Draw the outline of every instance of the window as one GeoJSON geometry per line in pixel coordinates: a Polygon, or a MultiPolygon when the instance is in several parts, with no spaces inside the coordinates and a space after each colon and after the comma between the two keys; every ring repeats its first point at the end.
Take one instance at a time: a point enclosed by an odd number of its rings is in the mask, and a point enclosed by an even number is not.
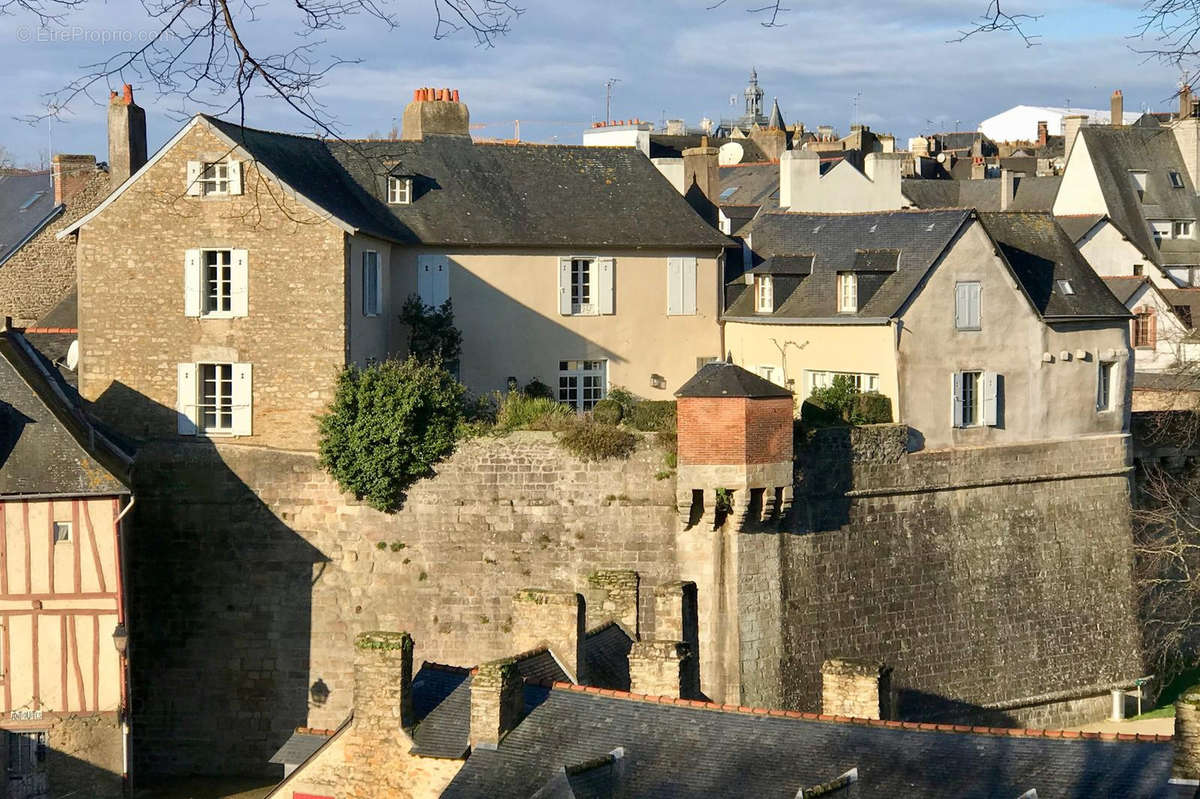
{"type": "Polygon", "coordinates": [[[955,324],[957,330],[981,330],[981,284],[977,282],[960,282],[955,285],[955,324]]]}
{"type": "Polygon", "coordinates": [[[858,309],[857,284],[857,274],[850,272],[839,272],[837,275],[838,313],[855,313],[858,309]]]}
{"type": "Polygon", "coordinates": [[[1143,170],[1130,170],[1130,176],[1139,199],[1144,201],[1144,197],[1147,187],[1147,172],[1143,170]]]}
{"type": "Polygon", "coordinates": [[[774,310],[772,278],[768,275],[759,275],[755,277],[755,311],[761,313],[772,313],[774,310]]]}
{"type": "Polygon", "coordinates": [[[560,313],[564,315],[605,315],[614,313],[615,299],[614,258],[573,256],[561,258],[559,268],[559,293],[560,313]]]}
{"type": "Polygon", "coordinates": [[[53,530],[53,540],[55,544],[60,543],[71,541],[72,527],[71,522],[60,521],[55,521],[52,526],[53,530]]]}
{"type": "Polygon", "coordinates": [[[43,731],[29,732],[6,731],[8,761],[6,765],[10,780],[14,777],[27,777],[40,770],[37,765],[45,762],[47,754],[47,733],[43,731]]]}
{"type": "Polygon", "coordinates": [[[805,370],[805,389],[804,398],[809,397],[814,389],[832,386],[834,377],[841,376],[850,378],[853,385],[861,392],[878,392],[878,374],[870,373],[855,373],[845,372],[805,370]]]}
{"type": "Polygon", "coordinates": [[[1000,411],[1002,376],[992,372],[971,370],[954,373],[952,390],[953,426],[959,428],[979,426],[998,426],[1000,422],[1000,411]]]}
{"type": "Polygon", "coordinates": [[[388,204],[410,204],[412,195],[412,179],[408,177],[388,176],[388,204]]]}
{"type": "Polygon", "coordinates": [[[1170,170],[1168,174],[1172,187],[1177,188],[1184,188],[1184,182],[1180,173],[1174,170],[1170,170]]]}
{"type": "Polygon", "coordinates": [[[1144,308],[1140,308],[1135,311],[1135,317],[1133,321],[1133,347],[1138,348],[1151,348],[1155,347],[1156,329],[1156,323],[1153,310],[1144,308]]]}
{"type": "Polygon", "coordinates": [[[1100,362],[1098,370],[1097,401],[1097,410],[1102,411],[1112,410],[1112,380],[1114,363],[1110,362],[1100,362]]]}
{"type": "Polygon", "coordinates": [[[667,315],[695,315],[697,307],[696,298],[697,263],[696,257],[669,257],[667,261],[668,295],[667,315]]]}
{"type": "Polygon", "coordinates": [[[1144,264],[1138,263],[1133,265],[1133,276],[1142,276],[1144,272],[1144,264]]]}
{"type": "Polygon", "coordinates": [[[738,191],[739,187],[737,186],[732,186],[724,189],[720,192],[719,197],[719,201],[725,201],[729,199],[732,195],[738,191]]]}
{"type": "Polygon", "coordinates": [[[363,300],[363,316],[378,316],[381,312],[381,300],[379,262],[377,251],[363,251],[362,256],[362,278],[363,300]]]}
{"type": "Polygon", "coordinates": [[[183,435],[251,435],[252,409],[252,369],[249,363],[183,363],[178,365],[178,389],[177,410],[178,432],[183,435]]]}
{"type": "Polygon", "coordinates": [[[1057,287],[1062,295],[1066,296],[1071,296],[1075,293],[1072,285],[1069,280],[1056,280],[1057,287]]]}
{"type": "Polygon", "coordinates": [[[243,317],[248,315],[248,255],[245,249],[215,249],[207,250],[193,249],[186,251],[184,275],[185,304],[185,315],[191,317],[209,317],[218,318],[243,317]]]}
{"type": "Polygon", "coordinates": [[[1154,236],[1156,243],[1165,238],[1171,238],[1173,227],[1171,221],[1161,220],[1152,220],[1149,222],[1152,234],[1154,236]]]}
{"type": "Polygon", "coordinates": [[[229,167],[227,163],[220,162],[218,163],[205,163],[203,169],[200,180],[202,195],[229,194],[229,167]]]}
{"type": "Polygon", "coordinates": [[[187,195],[192,196],[220,196],[242,194],[242,181],[241,162],[234,160],[205,162],[201,161],[188,161],[187,166],[187,195]]]}
{"type": "Polygon", "coordinates": [[[558,397],[559,401],[569,405],[580,411],[589,411],[602,399],[606,396],[607,390],[606,368],[608,363],[604,360],[572,361],[559,362],[559,386],[558,397]]]}
{"type": "Polygon", "coordinates": [[[1192,238],[1193,221],[1176,221],[1172,223],[1172,238],[1192,238]]]}
{"type": "Polygon", "coordinates": [[[778,385],[783,385],[782,371],[773,365],[762,365],[755,367],[755,372],[761,377],[769,381],[778,385]]]}
{"type": "Polygon", "coordinates": [[[1193,329],[1192,312],[1190,305],[1178,305],[1173,307],[1173,309],[1180,320],[1187,329],[1193,329]]]}

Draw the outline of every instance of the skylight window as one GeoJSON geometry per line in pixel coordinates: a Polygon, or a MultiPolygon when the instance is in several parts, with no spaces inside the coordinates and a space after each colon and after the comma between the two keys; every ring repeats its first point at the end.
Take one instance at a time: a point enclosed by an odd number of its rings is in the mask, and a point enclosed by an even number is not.
{"type": "Polygon", "coordinates": [[[728,200],[732,195],[738,191],[740,187],[736,186],[732,186],[725,189],[720,193],[719,198],[721,200],[728,200]]]}
{"type": "Polygon", "coordinates": [[[1069,280],[1058,280],[1057,283],[1059,290],[1063,295],[1069,296],[1075,294],[1074,290],[1069,280]]]}
{"type": "Polygon", "coordinates": [[[1174,170],[1169,171],[1169,176],[1171,184],[1174,188],[1184,188],[1184,183],[1181,174],[1174,170]]]}
{"type": "Polygon", "coordinates": [[[22,204],[19,209],[19,211],[25,211],[33,205],[45,195],[47,191],[41,191],[36,193],[22,204]]]}

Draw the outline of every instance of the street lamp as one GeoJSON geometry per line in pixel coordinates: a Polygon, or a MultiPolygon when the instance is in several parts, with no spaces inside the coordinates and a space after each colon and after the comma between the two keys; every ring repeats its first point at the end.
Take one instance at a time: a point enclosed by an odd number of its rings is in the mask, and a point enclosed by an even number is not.
{"type": "Polygon", "coordinates": [[[126,654],[128,646],[128,633],[123,623],[118,623],[115,628],[112,636],[114,644],[119,654],[123,656],[126,654]]]}

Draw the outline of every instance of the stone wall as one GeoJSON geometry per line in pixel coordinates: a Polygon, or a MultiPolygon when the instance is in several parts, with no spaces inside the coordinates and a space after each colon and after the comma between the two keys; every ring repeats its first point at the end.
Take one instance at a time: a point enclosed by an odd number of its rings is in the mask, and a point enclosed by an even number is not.
{"type": "Polygon", "coordinates": [[[51,796],[60,797],[78,796],[93,799],[117,799],[123,795],[122,776],[123,767],[122,732],[115,713],[55,713],[46,715],[38,722],[0,723],[0,776],[7,767],[8,750],[5,732],[46,732],[46,759],[41,773],[21,786],[9,785],[10,793],[4,793],[4,797],[45,796],[34,789],[48,783],[51,796]]]}

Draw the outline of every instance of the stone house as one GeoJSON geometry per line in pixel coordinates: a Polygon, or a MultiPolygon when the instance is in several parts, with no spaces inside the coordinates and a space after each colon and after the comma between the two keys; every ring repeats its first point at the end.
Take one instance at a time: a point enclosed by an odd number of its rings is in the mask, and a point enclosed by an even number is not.
{"type": "Polygon", "coordinates": [[[339,368],[405,354],[408,333],[397,317],[406,299],[416,294],[427,307],[451,301],[464,340],[458,375],[471,390],[485,393],[536,378],[554,387],[561,400],[587,410],[615,384],[661,399],[693,372],[699,360],[720,356],[719,306],[724,237],[707,225],[636,150],[471,142],[467,108],[445,91],[422,90],[405,111],[403,140],[335,142],[246,128],[203,115],[195,117],[103,204],[59,235],[79,236],[80,391],[106,417],[136,437],[204,435],[292,449],[315,448],[314,416],[327,407],[339,368]]]}
{"type": "Polygon", "coordinates": [[[862,391],[879,391],[892,399],[893,419],[910,426],[926,447],[1012,443],[1126,431],[1131,368],[1128,316],[1049,214],[945,210],[841,214],[767,213],[756,220],[747,237],[756,265],[726,287],[725,346],[737,363],[795,391],[800,401],[841,373],[850,376],[862,391]]]}
{"type": "Polygon", "coordinates": [[[122,517],[131,503],[128,475],[131,459],[90,422],[51,367],[17,331],[0,330],[0,667],[0,773],[6,774],[3,796],[28,798],[74,795],[121,797],[128,745],[126,637],[122,517]]]}

